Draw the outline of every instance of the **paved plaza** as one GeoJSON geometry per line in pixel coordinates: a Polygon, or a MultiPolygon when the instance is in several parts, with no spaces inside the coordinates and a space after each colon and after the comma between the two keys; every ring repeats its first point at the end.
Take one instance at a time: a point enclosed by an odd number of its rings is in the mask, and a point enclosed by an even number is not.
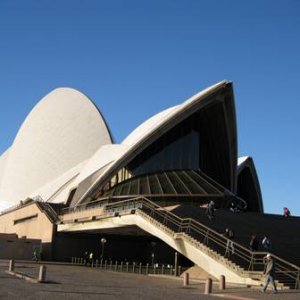
{"type": "MultiPolygon", "coordinates": [[[[274,295],[270,293],[262,294],[257,288],[235,287],[229,287],[224,291],[219,291],[217,285],[213,285],[213,293],[210,295],[204,295],[204,283],[192,281],[188,287],[183,287],[182,279],[163,276],[150,276],[126,273],[107,271],[80,266],[51,264],[47,264],[47,283],[33,283],[5,273],[8,268],[8,261],[0,261],[0,299],[81,299],[114,299],[131,300],[140,299],[144,300],[149,299],[158,300],[163,299],[180,300],[184,299],[188,300],[197,299],[239,299],[243,300],[258,299],[300,299],[300,291],[290,290],[281,290],[278,294],[274,295]]],[[[38,277],[39,264],[31,264],[19,262],[16,265],[15,271],[27,274],[33,277],[38,277]]]]}

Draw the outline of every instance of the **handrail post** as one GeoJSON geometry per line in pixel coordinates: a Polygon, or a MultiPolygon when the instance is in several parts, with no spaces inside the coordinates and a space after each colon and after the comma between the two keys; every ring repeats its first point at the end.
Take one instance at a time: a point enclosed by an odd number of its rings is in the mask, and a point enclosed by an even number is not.
{"type": "Polygon", "coordinates": [[[299,289],[300,274],[300,269],[298,269],[298,272],[295,284],[295,289],[299,289]]]}
{"type": "Polygon", "coordinates": [[[249,264],[248,271],[251,269],[251,271],[253,271],[253,267],[254,257],[253,258],[254,254],[255,253],[251,252],[251,259],[249,264]]]}
{"type": "Polygon", "coordinates": [[[206,245],[208,245],[209,234],[209,230],[207,229],[204,239],[203,243],[206,245]]]}

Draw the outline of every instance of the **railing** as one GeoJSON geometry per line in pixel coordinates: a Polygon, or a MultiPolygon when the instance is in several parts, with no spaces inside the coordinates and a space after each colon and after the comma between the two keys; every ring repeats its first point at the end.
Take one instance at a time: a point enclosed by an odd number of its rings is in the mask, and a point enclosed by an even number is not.
{"type": "MultiPolygon", "coordinates": [[[[118,196],[116,197],[103,197],[103,198],[88,202],[89,203],[83,203],[78,205],[74,207],[68,207],[60,209],[59,214],[60,215],[71,214],[69,213],[79,212],[85,210],[90,210],[96,208],[105,206],[108,204],[113,203],[117,201],[120,201],[120,198],[126,199],[130,198],[131,199],[138,199],[126,196],[122,197],[123,196],[118,196]]],[[[141,198],[139,197],[138,197],[139,199],[141,198]]]]}
{"type": "Polygon", "coordinates": [[[187,269],[180,266],[176,268],[172,265],[168,264],[155,264],[151,265],[151,264],[142,265],[142,263],[123,261],[117,261],[101,259],[98,259],[90,261],[85,261],[83,257],[71,257],[71,263],[77,265],[89,267],[94,268],[99,268],[105,270],[111,271],[132,273],[148,275],[149,274],[164,275],[175,276],[179,276],[187,269]]]}
{"type": "Polygon", "coordinates": [[[58,221],[58,217],[57,212],[53,209],[49,203],[45,202],[36,201],[37,205],[39,206],[41,210],[45,211],[52,220],[54,222],[58,221]]]}
{"type": "MultiPolygon", "coordinates": [[[[184,233],[183,238],[201,243],[198,247],[204,245],[208,247],[201,250],[208,251],[210,249],[214,250],[215,254],[220,257],[221,256],[227,257],[227,261],[231,263],[231,268],[235,268],[240,274],[254,274],[254,272],[260,272],[261,277],[264,270],[266,252],[253,252],[241,245],[235,242],[233,242],[221,234],[206,226],[190,218],[181,218],[166,209],[161,207],[155,203],[143,197],[138,198],[107,204],[105,209],[107,213],[112,214],[112,213],[130,210],[130,214],[135,210],[149,219],[153,222],[157,222],[164,225],[174,233],[184,233]]],[[[275,255],[272,255],[276,262],[276,275],[283,275],[288,279],[294,283],[294,288],[299,288],[300,272],[300,268],[275,255]]]]}

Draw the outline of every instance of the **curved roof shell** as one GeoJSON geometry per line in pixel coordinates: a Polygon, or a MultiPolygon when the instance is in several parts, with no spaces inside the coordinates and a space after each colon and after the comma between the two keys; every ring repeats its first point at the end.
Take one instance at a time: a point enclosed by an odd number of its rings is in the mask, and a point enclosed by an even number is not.
{"type": "MultiPolygon", "coordinates": [[[[0,185],[0,199],[8,202],[12,205],[29,196],[31,193],[50,182],[82,162],[90,158],[102,145],[111,144],[112,140],[109,130],[100,112],[87,96],[71,88],[59,88],[54,90],[44,97],[32,110],[23,123],[9,151],[9,155],[6,159],[5,168],[0,185]]],[[[62,176],[63,180],[67,179],[62,176]]]]}
{"type": "Polygon", "coordinates": [[[248,203],[248,210],[253,211],[258,211],[262,213],[264,212],[261,190],[256,170],[254,162],[252,157],[248,156],[238,157],[237,174],[237,190],[236,194],[243,199],[248,203]]]}
{"type": "Polygon", "coordinates": [[[208,88],[193,96],[181,104],[164,111],[146,121],[128,136],[122,143],[127,145],[128,149],[120,158],[110,165],[87,190],[80,199],[74,199],[71,204],[73,206],[85,201],[85,199],[90,199],[93,194],[97,194],[97,189],[105,184],[111,177],[148,146],[169,130],[196,111],[213,104],[222,103],[222,113],[226,122],[226,136],[223,141],[227,145],[229,153],[228,154],[229,168],[228,180],[231,190],[235,190],[236,180],[237,148],[236,131],[236,124],[234,104],[233,99],[231,82],[223,81],[208,88]],[[226,101],[220,96],[223,92],[228,94],[226,101]],[[211,95],[215,95],[212,99],[211,95]]]}

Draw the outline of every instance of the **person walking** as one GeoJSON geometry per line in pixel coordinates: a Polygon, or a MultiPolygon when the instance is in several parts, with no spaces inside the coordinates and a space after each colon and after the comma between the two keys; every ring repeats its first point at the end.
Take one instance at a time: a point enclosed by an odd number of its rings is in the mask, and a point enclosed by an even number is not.
{"type": "Polygon", "coordinates": [[[276,287],[275,280],[275,263],[271,255],[271,254],[268,253],[265,258],[266,267],[265,268],[264,274],[266,278],[265,279],[265,284],[262,290],[263,294],[265,292],[270,282],[272,286],[273,293],[277,293],[278,292],[276,287]]]}
{"type": "Polygon", "coordinates": [[[208,218],[212,221],[214,218],[214,213],[216,209],[215,210],[215,205],[214,201],[211,200],[208,205],[207,207],[207,211],[206,211],[208,218]]]}
{"type": "Polygon", "coordinates": [[[259,242],[257,238],[256,234],[252,234],[251,239],[249,245],[250,249],[252,250],[250,251],[256,251],[258,250],[259,242]]]}
{"type": "Polygon", "coordinates": [[[264,236],[263,240],[262,241],[263,248],[268,251],[270,251],[272,247],[272,245],[271,240],[266,237],[268,236],[264,236]]]}
{"type": "Polygon", "coordinates": [[[226,227],[225,232],[223,235],[227,238],[225,254],[225,257],[231,257],[229,256],[234,255],[234,250],[235,252],[233,240],[234,238],[234,234],[233,230],[232,230],[226,227]]]}
{"type": "Polygon", "coordinates": [[[283,210],[283,216],[287,217],[291,216],[290,210],[286,207],[284,207],[283,210]]]}
{"type": "Polygon", "coordinates": [[[89,257],[89,265],[92,266],[93,260],[93,254],[94,256],[93,252],[90,252],[89,257]]]}
{"type": "Polygon", "coordinates": [[[89,258],[88,252],[86,251],[85,251],[83,256],[84,262],[84,266],[87,266],[89,258]]]}

